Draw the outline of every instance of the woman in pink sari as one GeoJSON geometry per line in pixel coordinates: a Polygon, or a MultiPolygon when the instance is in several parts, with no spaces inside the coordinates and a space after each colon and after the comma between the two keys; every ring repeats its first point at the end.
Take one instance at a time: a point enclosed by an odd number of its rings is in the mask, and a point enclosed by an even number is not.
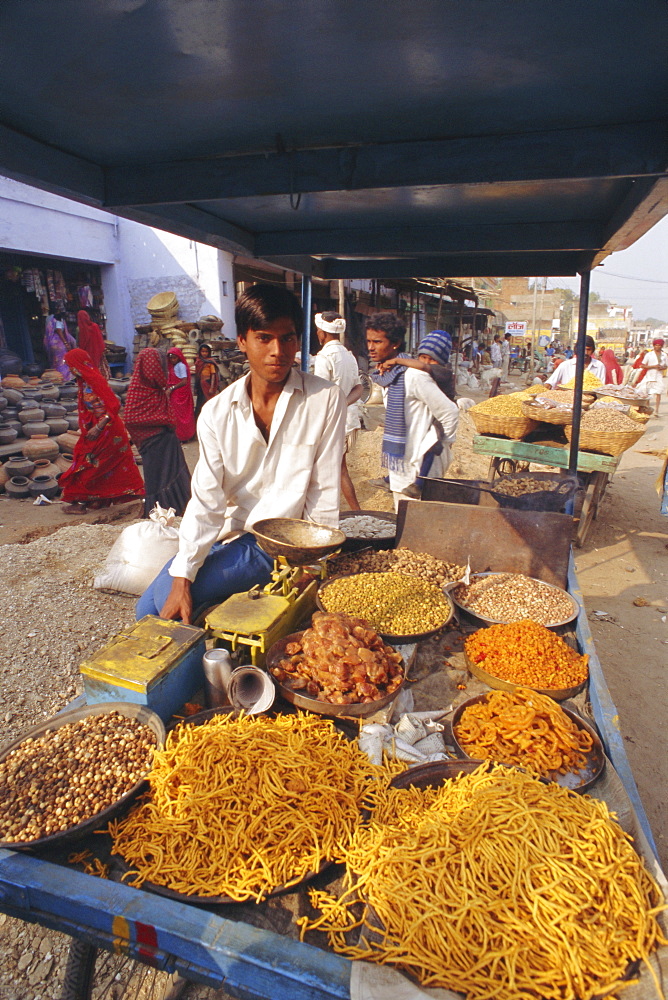
{"type": "Polygon", "coordinates": [[[618,362],[612,349],[609,348],[602,351],[600,355],[600,361],[604,364],[606,372],[605,384],[622,385],[624,374],[622,369],[618,362]]]}
{"type": "Polygon", "coordinates": [[[66,353],[77,346],[76,342],[69,332],[63,314],[59,311],[47,317],[45,329],[44,346],[48,361],[49,368],[56,370],[67,380],[72,378],[71,372],[64,359],[66,353]]]}

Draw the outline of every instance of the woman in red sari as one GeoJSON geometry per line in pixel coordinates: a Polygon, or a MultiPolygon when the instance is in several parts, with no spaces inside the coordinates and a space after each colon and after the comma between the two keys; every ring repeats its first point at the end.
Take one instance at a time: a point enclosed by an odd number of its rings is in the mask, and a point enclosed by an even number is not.
{"type": "Polygon", "coordinates": [[[99,370],[105,378],[109,378],[111,374],[105,355],[105,345],[103,336],[99,325],[92,320],[86,310],[82,309],[77,312],[78,338],[78,347],[88,354],[93,366],[99,370]]]}
{"type": "Polygon", "coordinates": [[[103,376],[92,363],[90,356],[83,350],[78,348],[68,352],[64,358],[78,384],[78,410],[81,435],[75,446],[72,465],[60,478],[63,499],[70,505],[64,508],[66,513],[77,514],[109,505],[114,502],[123,502],[144,497],[144,485],[141,475],[132,455],[129,437],[119,413],[120,403],[103,376]]]}
{"type": "Polygon", "coordinates": [[[168,368],[168,386],[171,390],[170,401],[176,423],[175,430],[179,441],[184,442],[190,441],[196,434],[196,426],[193,395],[190,380],[190,371],[185,357],[181,350],[175,347],[170,347],[167,354],[168,368]]]}
{"type": "Polygon", "coordinates": [[[609,348],[602,351],[600,355],[600,359],[604,365],[606,370],[606,375],[605,384],[621,385],[623,382],[624,374],[622,369],[615,356],[614,352],[609,348]]]}

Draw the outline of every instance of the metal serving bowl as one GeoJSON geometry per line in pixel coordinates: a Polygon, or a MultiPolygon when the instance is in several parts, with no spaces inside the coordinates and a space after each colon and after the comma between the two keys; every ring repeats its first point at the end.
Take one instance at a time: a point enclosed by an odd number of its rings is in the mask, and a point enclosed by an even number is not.
{"type": "MultiPolygon", "coordinates": [[[[586,762],[584,768],[578,771],[570,771],[565,774],[561,774],[556,771],[550,772],[544,776],[549,780],[569,789],[579,792],[584,791],[593,785],[603,771],[605,764],[605,756],[601,740],[594,728],[578,714],[562,706],[561,709],[565,714],[578,728],[586,730],[592,738],[593,746],[585,755],[586,762]]],[[[454,745],[458,752],[465,760],[473,760],[458,741],[455,732],[455,728],[458,724],[465,710],[470,706],[487,702],[488,694],[483,694],[467,700],[458,706],[453,713],[452,722],[452,737],[454,745]]]]}
{"type": "Polygon", "coordinates": [[[286,647],[289,643],[299,641],[304,634],[304,630],[286,636],[274,643],[269,650],[266,657],[266,666],[278,691],[283,698],[295,706],[317,714],[333,717],[364,718],[371,716],[394,700],[401,690],[405,682],[405,664],[402,659],[402,667],[404,675],[400,685],[390,694],[369,703],[355,703],[347,705],[338,705],[306,695],[300,690],[294,690],[290,686],[280,682],[271,673],[271,668],[278,666],[280,661],[287,656],[286,647]]]}
{"type": "MultiPolygon", "coordinates": [[[[368,623],[370,628],[374,629],[389,645],[396,644],[401,645],[415,643],[435,635],[451,622],[454,616],[454,605],[450,593],[443,591],[444,597],[449,605],[449,611],[442,623],[435,628],[419,633],[403,635],[397,635],[379,632],[373,623],[368,623]]],[[[328,586],[336,580],[353,577],[360,574],[337,574],[322,582],[316,594],[316,604],[321,611],[331,613],[324,605],[322,597],[328,586]]],[[[358,617],[364,618],[359,614],[358,617]]]]}
{"type": "Polygon", "coordinates": [[[256,538],[259,545],[265,552],[274,558],[283,557],[292,565],[307,565],[341,548],[346,539],[345,534],[338,529],[298,519],[284,518],[268,518],[256,522],[250,529],[256,538]]]}
{"type": "MultiPolygon", "coordinates": [[[[165,737],[165,728],[159,716],[145,706],[126,702],[108,702],[64,712],[34,727],[22,736],[4,747],[0,753],[1,763],[28,738],[35,739],[43,735],[48,731],[54,731],[66,725],[91,716],[105,715],[114,712],[136,720],[151,729],[156,736],[156,749],[163,748],[165,737]]],[[[88,819],[65,830],[32,841],[4,842],[0,841],[0,847],[20,851],[40,851],[50,848],[59,848],[82,838],[93,831],[102,827],[122,813],[145,788],[147,775],[136,783],[118,800],[88,819]]]]}
{"type": "MultiPolygon", "coordinates": [[[[579,611],[579,606],[576,600],[566,591],[554,585],[546,583],[538,578],[528,577],[526,578],[542,584],[566,596],[572,605],[572,613],[562,620],[548,623],[545,627],[555,629],[565,625],[577,618],[579,611]]],[[[511,624],[508,621],[486,617],[470,609],[458,601],[453,588],[450,594],[455,605],[472,618],[490,625],[497,624],[511,624]]],[[[471,583],[480,578],[493,576],[506,575],[506,571],[476,573],[471,576],[471,583]]]]}

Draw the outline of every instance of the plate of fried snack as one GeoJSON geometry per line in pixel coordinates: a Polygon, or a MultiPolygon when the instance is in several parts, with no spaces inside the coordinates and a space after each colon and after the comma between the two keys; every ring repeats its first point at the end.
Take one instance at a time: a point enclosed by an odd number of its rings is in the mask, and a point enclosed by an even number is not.
{"type": "Polygon", "coordinates": [[[456,708],[452,720],[452,728],[455,746],[467,757],[521,767],[542,778],[546,778],[570,789],[581,791],[589,787],[603,771],[605,760],[602,744],[594,728],[578,714],[561,706],[551,698],[528,688],[518,687],[513,691],[494,690],[467,700],[456,708]]]}

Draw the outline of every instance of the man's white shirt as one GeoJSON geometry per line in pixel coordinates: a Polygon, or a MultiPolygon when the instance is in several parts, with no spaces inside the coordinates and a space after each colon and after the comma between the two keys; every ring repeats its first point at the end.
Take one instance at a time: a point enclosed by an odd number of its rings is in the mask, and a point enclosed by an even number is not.
{"type": "MultiPolygon", "coordinates": [[[[353,354],[338,340],[333,340],[325,343],[321,349],[315,357],[314,368],[314,374],[339,386],[346,398],[355,386],[360,384],[359,372],[357,362],[353,354]]],[[[360,427],[361,422],[358,405],[354,403],[349,406],[347,411],[346,428],[346,434],[360,427]]]]}
{"type": "MultiPolygon", "coordinates": [[[[574,357],[561,363],[546,381],[547,384],[553,387],[568,382],[575,376],[576,366],[576,358],[574,357]]],[[[592,358],[588,364],[585,364],[585,371],[588,371],[599,379],[605,385],[607,375],[604,364],[599,360],[592,358]]]]}
{"type": "Polygon", "coordinates": [[[267,443],[256,424],[248,391],[248,377],[240,379],[203,406],[197,425],[200,453],[191,484],[191,497],[181,522],[179,550],[169,571],[172,576],[193,580],[215,540],[230,531],[248,529],[258,520],[268,517],[304,518],[315,522],[338,526],[341,463],[344,449],[346,408],[345,398],[339,388],[317,377],[293,368],[277,400],[267,443]]]}

